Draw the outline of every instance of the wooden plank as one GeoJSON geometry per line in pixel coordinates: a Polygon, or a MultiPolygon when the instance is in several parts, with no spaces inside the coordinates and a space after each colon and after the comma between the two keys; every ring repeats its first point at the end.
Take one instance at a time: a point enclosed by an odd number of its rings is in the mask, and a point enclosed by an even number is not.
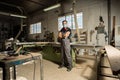
{"type": "Polygon", "coordinates": [[[120,50],[116,49],[116,48],[109,45],[107,46],[105,46],[105,51],[106,49],[107,54],[110,64],[112,71],[114,75],[118,75],[118,74],[120,71],[120,50]]]}

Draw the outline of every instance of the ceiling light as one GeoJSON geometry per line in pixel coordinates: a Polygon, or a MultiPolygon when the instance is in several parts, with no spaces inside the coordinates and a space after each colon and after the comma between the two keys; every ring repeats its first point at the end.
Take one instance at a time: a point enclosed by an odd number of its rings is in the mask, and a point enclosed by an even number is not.
{"type": "Polygon", "coordinates": [[[22,15],[10,14],[10,16],[22,18],[27,18],[27,17],[22,15]]]}
{"type": "Polygon", "coordinates": [[[3,12],[0,11],[0,14],[3,15],[15,17],[23,18],[27,18],[27,16],[20,15],[14,14],[3,12]]]}
{"type": "Polygon", "coordinates": [[[56,4],[54,5],[44,9],[43,11],[46,11],[44,12],[57,8],[61,6],[61,4],[56,4]]]}

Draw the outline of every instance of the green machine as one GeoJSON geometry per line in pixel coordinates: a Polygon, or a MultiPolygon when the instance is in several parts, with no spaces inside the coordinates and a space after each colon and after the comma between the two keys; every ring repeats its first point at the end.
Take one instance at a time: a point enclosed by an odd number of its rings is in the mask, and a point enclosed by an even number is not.
{"type": "MultiPolygon", "coordinates": [[[[42,54],[44,59],[46,59],[56,63],[60,63],[61,61],[61,57],[60,53],[61,55],[60,43],[56,42],[19,42],[21,43],[16,43],[16,51],[18,49],[22,49],[20,50],[19,51],[20,54],[25,54],[25,52],[38,52],[42,54]],[[20,48],[21,47],[23,48],[20,48]]],[[[73,66],[75,66],[76,59],[75,60],[75,56],[76,58],[74,49],[72,46],[71,50],[72,60],[73,66]]]]}

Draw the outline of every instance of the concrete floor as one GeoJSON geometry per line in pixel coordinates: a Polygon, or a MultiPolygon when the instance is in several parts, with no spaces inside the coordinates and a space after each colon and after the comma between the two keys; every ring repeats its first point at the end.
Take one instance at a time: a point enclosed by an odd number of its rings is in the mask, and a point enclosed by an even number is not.
{"type": "MultiPolygon", "coordinates": [[[[77,62],[76,66],[72,69],[73,70],[69,72],[65,71],[67,70],[66,68],[58,69],[58,64],[55,63],[47,60],[43,60],[44,72],[44,80],[98,80],[96,79],[97,75],[96,64],[96,60],[95,56],[81,56],[77,58],[77,62]]],[[[33,79],[34,66],[33,61],[26,64],[17,66],[17,80],[41,80],[38,78],[40,78],[40,74],[39,70],[40,71],[39,67],[40,67],[39,61],[35,61],[36,63],[35,78],[36,79],[33,79]]],[[[101,77],[100,80],[117,80],[119,79],[105,77],[101,77]]],[[[107,73],[112,74],[110,69],[108,68],[106,69],[102,69],[102,73],[107,73]]],[[[109,66],[107,58],[106,60],[105,58],[102,64],[108,66],[109,66]]],[[[2,70],[0,73],[0,78],[2,78],[2,70]]]]}

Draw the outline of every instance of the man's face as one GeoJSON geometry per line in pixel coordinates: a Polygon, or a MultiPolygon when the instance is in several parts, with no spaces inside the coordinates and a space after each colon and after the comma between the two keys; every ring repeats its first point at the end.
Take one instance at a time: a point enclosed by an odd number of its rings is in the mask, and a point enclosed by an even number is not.
{"type": "Polygon", "coordinates": [[[65,20],[63,23],[63,27],[67,27],[67,22],[65,20]]]}

